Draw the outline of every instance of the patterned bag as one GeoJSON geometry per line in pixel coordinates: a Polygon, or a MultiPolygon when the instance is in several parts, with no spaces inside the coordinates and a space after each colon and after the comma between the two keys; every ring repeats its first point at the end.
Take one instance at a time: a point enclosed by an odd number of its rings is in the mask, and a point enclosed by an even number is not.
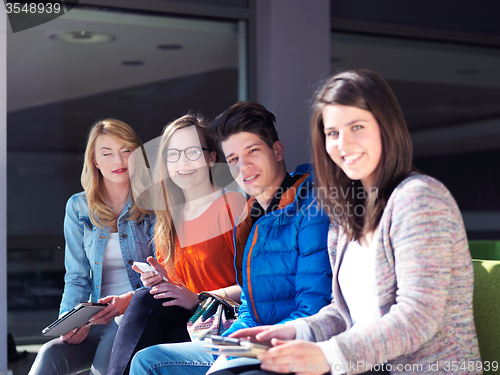
{"type": "Polygon", "coordinates": [[[237,318],[238,309],[240,305],[236,302],[228,298],[221,297],[208,292],[201,292],[199,296],[200,303],[196,311],[187,323],[187,329],[192,341],[198,341],[210,336],[211,335],[220,335],[226,331],[237,318]]]}

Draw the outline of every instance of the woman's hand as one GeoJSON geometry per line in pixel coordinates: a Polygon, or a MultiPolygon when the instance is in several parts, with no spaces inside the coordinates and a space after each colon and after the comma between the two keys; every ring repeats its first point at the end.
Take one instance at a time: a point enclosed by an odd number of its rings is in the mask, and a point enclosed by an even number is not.
{"type": "Polygon", "coordinates": [[[90,328],[92,324],[88,323],[78,329],[76,328],[61,336],[61,340],[65,343],[70,344],[78,344],[82,342],[87,336],[89,332],[90,328]]]}
{"type": "Polygon", "coordinates": [[[176,305],[184,308],[190,310],[194,308],[199,302],[198,298],[198,294],[193,292],[186,287],[181,285],[174,284],[170,282],[164,282],[164,281],[154,286],[151,290],[150,293],[154,295],[154,298],[160,299],[169,298],[173,300],[162,303],[163,306],[172,306],[176,305]]]}
{"type": "Polygon", "coordinates": [[[89,321],[90,323],[98,325],[99,324],[107,324],[113,319],[117,316],[124,314],[130,303],[133,294],[132,292],[128,292],[119,296],[108,296],[99,300],[99,303],[108,303],[108,306],[103,309],[94,315],[89,321]]]}
{"type": "Polygon", "coordinates": [[[330,371],[329,365],[321,349],[317,343],[299,340],[287,341],[276,339],[272,339],[273,347],[258,356],[258,358],[261,362],[261,369],[282,373],[288,373],[292,372],[298,375],[308,375],[323,374],[330,371]]]}
{"type": "Polygon", "coordinates": [[[271,339],[275,338],[283,340],[293,340],[296,336],[296,332],[295,328],[292,323],[287,323],[283,324],[268,326],[260,326],[252,328],[242,329],[233,333],[228,337],[241,338],[245,338],[253,342],[259,342],[265,344],[271,345],[271,339]]]}
{"type": "Polygon", "coordinates": [[[165,269],[161,266],[155,258],[151,256],[147,258],[148,263],[156,270],[160,273],[158,275],[152,271],[146,272],[141,271],[137,266],[133,265],[132,268],[135,271],[141,274],[141,281],[145,287],[152,287],[162,282],[163,276],[167,276],[165,269]]]}

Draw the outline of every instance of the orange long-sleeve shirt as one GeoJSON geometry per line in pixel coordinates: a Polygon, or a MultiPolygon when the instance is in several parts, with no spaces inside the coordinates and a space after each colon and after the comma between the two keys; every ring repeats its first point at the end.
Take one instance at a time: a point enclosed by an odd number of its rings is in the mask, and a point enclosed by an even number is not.
{"type": "MultiPolygon", "coordinates": [[[[233,238],[233,224],[237,216],[241,214],[245,208],[246,200],[242,194],[233,192],[226,192],[225,199],[222,195],[213,202],[202,215],[193,220],[181,222],[176,228],[179,237],[176,242],[176,262],[175,269],[180,282],[196,293],[227,287],[236,283],[236,275],[234,263],[235,249],[233,238]]],[[[157,254],[158,261],[162,263],[163,259],[157,254]]]]}

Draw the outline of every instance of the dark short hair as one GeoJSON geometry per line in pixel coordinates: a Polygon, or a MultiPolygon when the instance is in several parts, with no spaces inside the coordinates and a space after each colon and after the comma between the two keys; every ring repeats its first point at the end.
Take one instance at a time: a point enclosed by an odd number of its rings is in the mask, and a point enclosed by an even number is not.
{"type": "Polygon", "coordinates": [[[275,125],[276,119],[275,115],[259,103],[250,101],[239,101],[226,110],[214,119],[209,129],[212,136],[221,142],[225,141],[232,135],[242,132],[247,132],[257,134],[271,149],[275,142],[279,140],[275,125]]]}

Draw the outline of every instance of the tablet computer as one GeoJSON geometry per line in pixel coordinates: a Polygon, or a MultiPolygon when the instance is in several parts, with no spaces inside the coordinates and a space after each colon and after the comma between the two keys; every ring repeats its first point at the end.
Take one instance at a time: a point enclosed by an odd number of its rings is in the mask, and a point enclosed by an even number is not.
{"type": "Polygon", "coordinates": [[[92,303],[80,303],[76,307],[64,314],[59,318],[41,331],[44,336],[58,336],[63,335],[75,328],[79,328],[88,323],[89,319],[98,312],[108,306],[108,304],[92,303]]]}

